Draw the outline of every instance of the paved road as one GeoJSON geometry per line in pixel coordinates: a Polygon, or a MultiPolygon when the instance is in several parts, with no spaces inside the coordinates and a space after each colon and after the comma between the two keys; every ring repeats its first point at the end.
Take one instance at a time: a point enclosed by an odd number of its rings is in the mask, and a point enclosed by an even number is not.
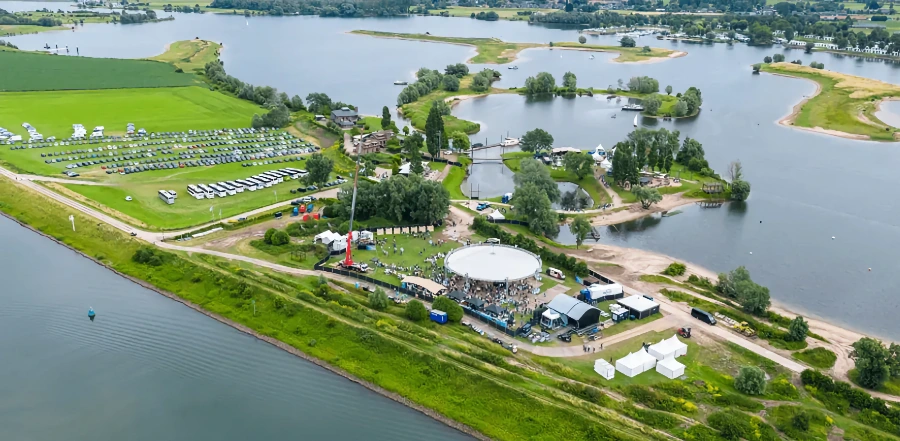
{"type": "Polygon", "coordinates": [[[23,179],[31,181],[36,181],[51,182],[67,184],[87,185],[98,186],[107,186],[111,185],[111,184],[92,181],[69,179],[36,175],[18,174],[19,179],[23,179]]]}
{"type": "MultiPolygon", "coordinates": [[[[0,166],[0,174],[59,202],[97,219],[125,232],[134,232],[138,238],[167,249],[214,255],[227,259],[243,261],[288,274],[303,275],[320,275],[333,279],[355,282],[355,280],[332,274],[293,268],[254,258],[195,247],[185,247],[162,242],[162,233],[149,232],[136,229],[108,215],[69,199],[29,180],[22,178],[0,166]]],[[[806,368],[799,363],[775,353],[727,330],[714,326],[695,326],[692,331],[714,335],[720,339],[732,342],[777,363],[794,372],[800,372],[806,368]]],[[[671,303],[666,299],[658,298],[662,310],[670,316],[639,327],[603,341],[604,343],[623,340],[655,326],[677,326],[678,322],[693,323],[697,321],[690,316],[688,307],[671,303]]],[[[537,354],[558,357],[568,357],[584,355],[578,346],[574,347],[574,352],[569,348],[540,347],[528,344],[519,346],[523,349],[537,354]]],[[[286,204],[286,202],[267,206],[235,217],[248,216],[266,211],[286,204]]],[[[641,295],[638,291],[626,286],[626,292],[633,295],[641,295]]],[[[336,194],[337,189],[319,193],[324,196],[329,193],[336,194]]],[[[888,399],[900,400],[898,397],[884,396],[888,399]]],[[[458,210],[460,214],[468,214],[458,210]]],[[[165,233],[171,236],[174,233],[165,233]]]]}

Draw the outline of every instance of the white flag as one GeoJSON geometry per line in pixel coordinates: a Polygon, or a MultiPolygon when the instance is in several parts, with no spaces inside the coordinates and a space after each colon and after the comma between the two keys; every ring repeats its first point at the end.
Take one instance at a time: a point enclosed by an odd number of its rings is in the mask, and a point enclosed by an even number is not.
{"type": "Polygon", "coordinates": [[[67,218],[71,221],[74,221],[74,217],[75,216],[71,215],[67,218]]]}
{"type": "Polygon", "coordinates": [[[212,214],[213,210],[213,206],[210,206],[209,210],[212,214]]]}

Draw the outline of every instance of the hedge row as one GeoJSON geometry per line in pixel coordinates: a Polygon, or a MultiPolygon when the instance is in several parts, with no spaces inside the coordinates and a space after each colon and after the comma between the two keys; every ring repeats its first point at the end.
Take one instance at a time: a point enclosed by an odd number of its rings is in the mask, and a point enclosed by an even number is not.
{"type": "Polygon", "coordinates": [[[888,406],[884,400],[873,397],[861,389],[853,387],[848,382],[836,381],[816,370],[808,369],[802,372],[801,377],[804,386],[809,386],[815,389],[814,394],[830,408],[835,408],[839,411],[843,412],[840,401],[844,399],[849,406],[860,411],[860,422],[891,431],[896,434],[900,425],[900,409],[888,406]]]}

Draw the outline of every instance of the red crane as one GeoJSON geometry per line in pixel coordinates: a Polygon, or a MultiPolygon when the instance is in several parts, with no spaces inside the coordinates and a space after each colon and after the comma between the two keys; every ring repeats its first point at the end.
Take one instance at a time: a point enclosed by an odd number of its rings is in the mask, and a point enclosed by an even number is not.
{"type": "MultiPolygon", "coordinates": [[[[360,160],[361,155],[359,150],[362,143],[361,140],[356,151],[357,156],[356,161],[356,166],[354,174],[354,180],[351,204],[351,209],[347,239],[346,257],[343,263],[346,268],[350,268],[353,264],[352,255],[352,243],[353,221],[354,217],[357,192],[357,188],[360,160]]],[[[344,142],[348,141],[352,142],[352,138],[346,137],[344,142]]]]}

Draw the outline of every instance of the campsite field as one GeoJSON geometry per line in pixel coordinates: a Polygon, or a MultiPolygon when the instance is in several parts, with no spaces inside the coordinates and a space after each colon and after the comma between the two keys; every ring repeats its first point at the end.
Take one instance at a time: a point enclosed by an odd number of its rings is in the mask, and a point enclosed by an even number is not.
{"type": "Polygon", "coordinates": [[[154,61],[75,57],[64,57],[37,53],[0,51],[0,65],[5,66],[0,71],[0,91],[26,91],[135,88],[185,86],[199,84],[199,79],[191,73],[177,73],[173,65],[154,61]]]}
{"type": "Polygon", "coordinates": [[[54,190],[92,200],[84,202],[95,206],[99,203],[114,211],[113,215],[130,224],[153,230],[168,230],[185,228],[212,220],[211,206],[217,220],[220,212],[223,218],[235,215],[280,201],[286,201],[300,196],[289,193],[291,189],[297,189],[301,184],[297,181],[287,181],[269,188],[252,192],[248,191],[224,198],[196,200],[187,194],[186,186],[190,184],[208,183],[246,178],[264,171],[288,167],[303,168],[306,162],[301,160],[287,163],[261,165],[252,167],[242,167],[240,163],[223,164],[212,167],[200,167],[163,171],[154,171],[125,175],[109,175],[108,186],[65,184],[50,184],[54,190]],[[179,195],[175,204],[169,205],[158,198],[158,190],[176,190],[179,195]],[[126,196],[131,196],[133,201],[125,201],[126,196]]]}
{"type": "MultiPolygon", "coordinates": [[[[39,92],[17,92],[0,94],[0,126],[15,132],[24,132],[20,125],[27,121],[45,136],[68,138],[72,133],[72,124],[79,123],[89,129],[99,125],[105,126],[109,135],[124,134],[127,123],[132,122],[139,128],[144,128],[149,132],[194,130],[249,127],[253,114],[264,112],[261,108],[249,102],[199,87],[174,87],[170,88],[156,88],[39,92]]],[[[13,152],[3,149],[0,159],[17,164],[18,159],[26,156],[32,159],[36,154],[19,151],[13,152]]],[[[57,168],[36,168],[32,162],[18,167],[31,172],[59,172],[57,168]]],[[[37,164],[43,164],[38,154],[37,164]]]]}

